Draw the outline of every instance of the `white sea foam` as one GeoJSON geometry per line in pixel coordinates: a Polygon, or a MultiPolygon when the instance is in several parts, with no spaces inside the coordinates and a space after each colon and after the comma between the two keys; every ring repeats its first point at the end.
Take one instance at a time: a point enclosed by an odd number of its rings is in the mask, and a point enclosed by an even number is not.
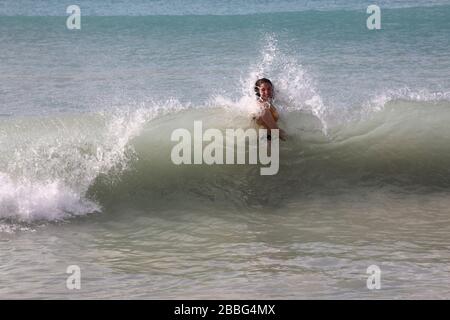
{"type": "MultiPolygon", "coordinates": [[[[29,221],[39,219],[56,220],[75,215],[81,215],[101,210],[101,206],[86,197],[86,192],[100,174],[106,174],[113,169],[121,171],[125,169],[134,152],[128,142],[139,134],[144,124],[158,113],[158,109],[139,108],[134,110],[122,110],[111,114],[101,113],[82,119],[47,119],[18,123],[10,127],[8,134],[10,141],[2,141],[3,147],[8,148],[10,153],[3,157],[1,165],[8,169],[0,172],[0,218],[14,217],[19,220],[29,221]]],[[[172,101],[167,109],[174,109],[172,101]]]]}
{"type": "Polygon", "coordinates": [[[431,102],[445,101],[450,101],[450,92],[446,92],[432,91],[425,89],[418,89],[416,90],[406,87],[402,88],[396,89],[391,89],[384,91],[384,92],[373,97],[363,104],[362,111],[367,114],[383,110],[387,103],[396,100],[431,102]]]}
{"type": "Polygon", "coordinates": [[[100,209],[98,205],[91,201],[84,199],[82,195],[64,185],[61,181],[31,181],[25,178],[15,180],[4,173],[0,173],[0,218],[13,217],[23,221],[28,221],[41,219],[52,220],[56,220],[75,215],[82,215],[91,212],[99,211],[100,209]]]}

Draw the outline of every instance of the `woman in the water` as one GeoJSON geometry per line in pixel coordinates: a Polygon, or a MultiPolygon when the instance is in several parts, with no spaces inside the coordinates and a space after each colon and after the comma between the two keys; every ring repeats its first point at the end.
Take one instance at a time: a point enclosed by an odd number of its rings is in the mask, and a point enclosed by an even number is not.
{"type": "Polygon", "coordinates": [[[260,108],[260,112],[254,118],[257,124],[263,127],[269,131],[266,139],[271,140],[271,129],[279,129],[279,136],[281,140],[285,141],[287,138],[286,132],[278,127],[277,122],[279,118],[279,115],[276,109],[272,103],[274,92],[273,85],[270,80],[265,78],[260,78],[262,79],[257,80],[254,87],[255,93],[258,98],[258,105],[260,108]]]}

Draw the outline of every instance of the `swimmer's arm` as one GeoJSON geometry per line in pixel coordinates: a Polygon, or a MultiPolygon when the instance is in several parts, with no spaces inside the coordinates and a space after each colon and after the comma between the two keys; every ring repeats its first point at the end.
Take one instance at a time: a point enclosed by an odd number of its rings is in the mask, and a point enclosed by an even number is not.
{"type": "Polygon", "coordinates": [[[275,121],[278,121],[279,117],[279,114],[276,108],[271,104],[270,103],[270,108],[273,115],[275,121]]]}
{"type": "Polygon", "coordinates": [[[269,108],[263,110],[261,115],[259,119],[264,123],[266,128],[271,130],[274,129],[278,129],[280,134],[280,139],[282,140],[286,140],[287,136],[284,130],[280,129],[276,123],[276,122],[273,117],[271,112],[269,108]]]}
{"type": "Polygon", "coordinates": [[[267,109],[263,109],[259,118],[262,120],[267,128],[268,129],[279,129],[270,111],[270,109],[266,108],[267,109]]]}

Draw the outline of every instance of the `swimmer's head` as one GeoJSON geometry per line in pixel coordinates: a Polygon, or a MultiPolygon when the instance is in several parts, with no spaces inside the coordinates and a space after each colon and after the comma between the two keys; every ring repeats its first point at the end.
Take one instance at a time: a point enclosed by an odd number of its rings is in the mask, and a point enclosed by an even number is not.
{"type": "Polygon", "coordinates": [[[261,78],[256,81],[254,88],[256,96],[260,98],[261,100],[266,101],[267,101],[273,98],[273,85],[271,81],[269,79],[265,78],[261,78]]]}

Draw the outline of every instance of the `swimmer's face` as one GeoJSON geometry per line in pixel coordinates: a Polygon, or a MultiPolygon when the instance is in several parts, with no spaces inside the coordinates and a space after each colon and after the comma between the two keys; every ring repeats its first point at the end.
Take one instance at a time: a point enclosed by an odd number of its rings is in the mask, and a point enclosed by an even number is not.
{"type": "Polygon", "coordinates": [[[259,87],[259,91],[260,97],[263,101],[267,101],[273,97],[273,90],[272,86],[268,83],[262,83],[259,87]]]}

